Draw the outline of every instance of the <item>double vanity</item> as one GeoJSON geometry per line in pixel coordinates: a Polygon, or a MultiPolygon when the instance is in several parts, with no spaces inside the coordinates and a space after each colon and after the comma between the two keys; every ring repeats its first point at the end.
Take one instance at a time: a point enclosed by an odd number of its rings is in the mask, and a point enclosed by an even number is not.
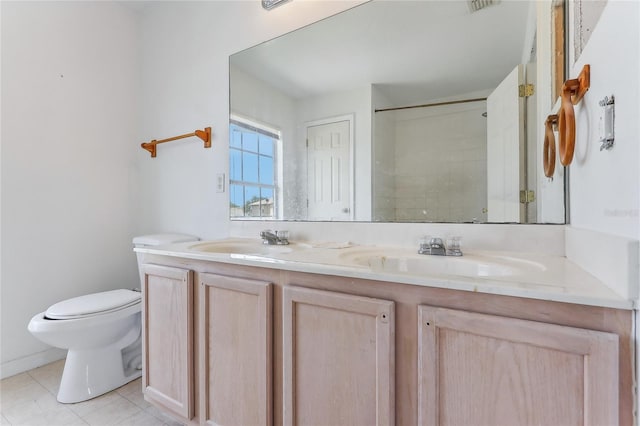
{"type": "Polygon", "coordinates": [[[145,399],[185,424],[318,425],[561,424],[633,424],[632,304],[564,257],[501,252],[464,250],[464,256],[418,255],[418,248],[365,246],[341,242],[292,242],[288,245],[266,244],[259,238],[232,238],[224,240],[135,249],[142,258],[144,386],[145,399]]]}

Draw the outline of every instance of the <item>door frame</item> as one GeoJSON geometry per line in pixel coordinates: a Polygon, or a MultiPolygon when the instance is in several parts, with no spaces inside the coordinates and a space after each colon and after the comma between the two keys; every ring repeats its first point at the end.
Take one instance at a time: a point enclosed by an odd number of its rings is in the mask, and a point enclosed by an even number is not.
{"type": "Polygon", "coordinates": [[[309,177],[308,172],[309,168],[308,157],[308,128],[316,126],[330,124],[345,121],[349,121],[349,153],[350,157],[349,162],[349,193],[349,220],[353,221],[355,217],[355,135],[355,131],[354,127],[355,123],[355,113],[329,117],[322,119],[304,122],[304,127],[305,131],[304,135],[306,143],[305,152],[305,158],[307,174],[306,179],[306,195],[308,200],[309,177]]]}

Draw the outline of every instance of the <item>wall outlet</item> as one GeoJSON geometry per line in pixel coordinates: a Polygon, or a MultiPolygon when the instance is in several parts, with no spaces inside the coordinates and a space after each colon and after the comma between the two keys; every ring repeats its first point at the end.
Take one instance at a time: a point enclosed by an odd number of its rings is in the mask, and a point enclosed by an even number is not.
{"type": "Polygon", "coordinates": [[[220,172],[217,176],[216,191],[217,193],[221,193],[225,192],[225,174],[220,172]]]}

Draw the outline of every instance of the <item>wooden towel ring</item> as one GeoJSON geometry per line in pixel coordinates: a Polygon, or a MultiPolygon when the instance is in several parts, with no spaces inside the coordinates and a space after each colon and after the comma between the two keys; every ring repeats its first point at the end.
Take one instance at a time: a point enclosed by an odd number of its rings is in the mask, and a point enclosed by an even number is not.
{"type": "Polygon", "coordinates": [[[545,176],[550,178],[553,177],[555,169],[555,156],[556,158],[555,139],[553,129],[553,125],[558,122],[558,115],[549,115],[545,123],[545,135],[543,149],[543,163],[545,176]]]}
{"type": "Polygon", "coordinates": [[[571,97],[572,93],[578,88],[577,80],[567,80],[563,85],[561,95],[561,107],[559,113],[558,123],[559,141],[559,151],[560,161],[563,166],[568,166],[572,162],[575,145],[575,114],[571,97]]]}
{"type": "Polygon", "coordinates": [[[563,166],[567,166],[572,162],[575,146],[575,114],[573,106],[579,102],[590,87],[590,67],[587,63],[583,68],[577,79],[566,80],[562,87],[561,94],[561,106],[558,119],[559,142],[558,147],[560,159],[563,166]]]}

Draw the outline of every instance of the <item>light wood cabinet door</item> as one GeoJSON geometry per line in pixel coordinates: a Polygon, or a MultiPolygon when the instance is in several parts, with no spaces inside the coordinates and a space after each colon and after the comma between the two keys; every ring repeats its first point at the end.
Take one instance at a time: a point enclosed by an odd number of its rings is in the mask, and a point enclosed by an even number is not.
{"type": "Polygon", "coordinates": [[[147,400],[158,405],[187,420],[192,419],[194,415],[193,338],[193,280],[191,271],[178,268],[153,265],[143,265],[142,307],[143,337],[143,389],[147,400]]]}
{"type": "Polygon", "coordinates": [[[199,274],[199,360],[200,382],[199,393],[200,425],[272,425],[272,285],[267,282],[209,274],[199,274]]]}
{"type": "Polygon", "coordinates": [[[393,425],[395,420],[394,401],[394,303],[390,301],[297,287],[283,287],[283,364],[284,380],[283,417],[285,426],[302,425],[393,425]]]}
{"type": "Polygon", "coordinates": [[[419,383],[419,425],[618,425],[618,336],[614,334],[523,320],[419,305],[418,379],[419,383]]]}

